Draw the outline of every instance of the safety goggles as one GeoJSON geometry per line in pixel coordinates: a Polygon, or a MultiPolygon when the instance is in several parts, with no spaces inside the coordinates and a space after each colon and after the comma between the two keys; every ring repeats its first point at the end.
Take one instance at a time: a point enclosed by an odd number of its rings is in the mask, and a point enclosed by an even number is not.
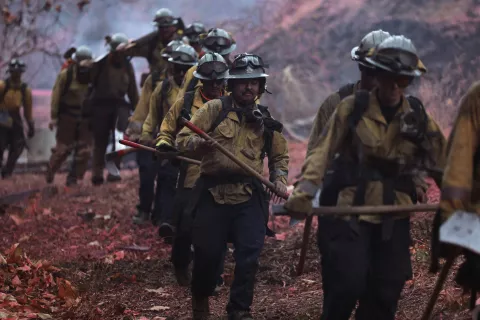
{"type": "Polygon", "coordinates": [[[397,50],[398,49],[386,49],[378,52],[374,58],[377,62],[382,64],[395,71],[407,70],[408,71],[415,70],[418,68],[418,64],[419,60],[417,56],[409,52],[397,50]]]}
{"type": "Polygon", "coordinates": [[[241,68],[245,68],[249,65],[253,68],[264,68],[265,66],[261,57],[254,55],[242,54],[238,56],[234,58],[234,60],[231,67],[232,69],[241,68]]]}
{"type": "Polygon", "coordinates": [[[228,70],[228,66],[224,63],[219,61],[209,61],[209,62],[202,63],[204,64],[198,66],[197,71],[199,73],[203,75],[208,77],[212,75],[213,73],[220,74],[225,72],[228,70]]]}
{"type": "Polygon", "coordinates": [[[185,53],[176,51],[173,51],[170,55],[172,62],[179,62],[195,64],[196,63],[195,59],[191,56],[185,53]]]}
{"type": "Polygon", "coordinates": [[[378,80],[381,82],[388,82],[390,81],[395,83],[399,88],[404,89],[408,87],[412,82],[414,78],[413,76],[401,75],[400,75],[385,71],[379,71],[377,75],[378,80]]]}
{"type": "Polygon", "coordinates": [[[206,37],[203,41],[203,45],[207,46],[208,47],[229,47],[232,45],[232,41],[230,39],[223,37],[213,36],[209,36],[211,37],[206,37]]]}
{"type": "Polygon", "coordinates": [[[185,35],[189,36],[198,35],[205,31],[203,27],[200,25],[196,24],[192,24],[190,27],[185,30],[185,35]]]}
{"type": "Polygon", "coordinates": [[[154,22],[157,26],[162,27],[168,27],[176,24],[176,19],[172,17],[163,17],[156,19],[154,22]]]}

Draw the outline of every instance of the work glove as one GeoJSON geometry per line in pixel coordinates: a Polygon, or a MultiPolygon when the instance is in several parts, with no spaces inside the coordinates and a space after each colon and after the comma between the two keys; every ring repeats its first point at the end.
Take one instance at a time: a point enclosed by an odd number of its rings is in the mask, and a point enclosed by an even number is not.
{"type": "Polygon", "coordinates": [[[158,151],[165,152],[178,152],[178,151],[175,147],[171,145],[167,142],[164,140],[159,140],[161,141],[157,142],[156,146],[155,146],[158,151]]]}
{"type": "Polygon", "coordinates": [[[153,147],[155,144],[154,140],[147,136],[141,136],[138,143],[144,145],[144,146],[153,147]]]}
{"type": "Polygon", "coordinates": [[[125,129],[125,134],[128,138],[128,140],[133,141],[139,141],[142,131],[142,123],[137,121],[130,121],[128,125],[126,131],[125,129]]]}
{"type": "Polygon", "coordinates": [[[312,201],[313,197],[311,190],[306,190],[305,185],[309,181],[301,181],[295,188],[291,195],[288,199],[284,206],[290,213],[291,217],[295,219],[305,219],[307,215],[310,215],[312,211],[312,201]]]}
{"type": "Polygon", "coordinates": [[[48,126],[51,131],[52,131],[56,128],[58,123],[57,119],[52,119],[49,124],[48,126]]]}
{"type": "Polygon", "coordinates": [[[34,122],[33,124],[33,122],[29,122],[28,125],[28,131],[27,135],[29,139],[33,138],[35,134],[34,122]]]}

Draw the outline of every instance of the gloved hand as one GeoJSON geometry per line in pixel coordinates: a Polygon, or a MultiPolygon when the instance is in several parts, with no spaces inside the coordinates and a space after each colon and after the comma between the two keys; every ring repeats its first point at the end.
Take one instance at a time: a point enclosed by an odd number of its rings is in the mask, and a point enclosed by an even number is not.
{"type": "Polygon", "coordinates": [[[287,192],[287,186],[283,183],[280,181],[276,181],[274,184],[276,189],[279,194],[285,194],[286,196],[287,192]]]}
{"type": "Polygon", "coordinates": [[[141,136],[138,143],[146,146],[153,147],[155,142],[154,141],[154,140],[149,137],[141,136]]]}
{"type": "Polygon", "coordinates": [[[49,124],[48,126],[51,131],[55,130],[53,129],[57,127],[57,123],[58,123],[57,119],[52,119],[49,124]]]}
{"type": "Polygon", "coordinates": [[[312,210],[312,201],[313,197],[308,193],[302,190],[297,186],[294,190],[292,194],[288,199],[284,206],[291,214],[291,217],[295,219],[305,219],[307,215],[311,214],[312,210]]]}
{"type": "Polygon", "coordinates": [[[157,142],[156,146],[155,146],[158,151],[165,152],[178,152],[178,150],[173,146],[168,143],[164,140],[159,140],[161,141],[157,142]]]}
{"type": "Polygon", "coordinates": [[[132,121],[130,122],[129,123],[127,129],[126,129],[124,134],[129,138],[128,140],[136,142],[137,141],[139,141],[141,135],[142,129],[142,122],[132,121]]]}
{"type": "Polygon", "coordinates": [[[34,122],[33,124],[33,122],[29,122],[28,125],[28,131],[27,135],[30,140],[35,134],[34,122]]]}

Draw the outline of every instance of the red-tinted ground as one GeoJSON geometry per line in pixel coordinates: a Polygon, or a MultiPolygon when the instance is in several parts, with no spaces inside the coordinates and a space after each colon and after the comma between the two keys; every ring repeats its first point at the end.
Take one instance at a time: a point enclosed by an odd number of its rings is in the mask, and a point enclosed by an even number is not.
{"type": "MultiPolygon", "coordinates": [[[[169,260],[170,247],[158,239],[155,227],[138,228],[130,222],[137,199],[138,178],[135,171],[123,171],[123,182],[92,188],[86,179],[84,184],[74,189],[63,188],[64,176],[57,177],[57,194],[47,189],[23,207],[11,207],[0,218],[0,249],[2,253],[10,249],[0,260],[0,319],[181,319],[190,317],[190,290],[176,286],[169,260]],[[16,242],[29,260],[11,248],[16,242]]],[[[307,257],[305,274],[299,278],[293,275],[299,258],[302,225],[288,230],[288,220],[277,218],[277,239],[267,239],[260,262],[253,309],[256,319],[318,319],[321,311],[322,293],[317,249],[313,234],[307,257]]],[[[431,292],[436,278],[428,273],[431,215],[419,214],[413,220],[413,237],[412,258],[414,266],[414,279],[407,284],[399,306],[398,319],[419,319],[431,292]]],[[[461,298],[461,293],[450,280],[441,295],[436,311],[436,320],[468,319],[467,298],[461,298]]],[[[37,187],[46,187],[41,175],[17,175],[10,180],[0,182],[0,195],[37,187]]],[[[211,300],[213,313],[221,320],[228,297],[228,287],[223,287],[219,296],[211,300]]],[[[292,177],[299,173],[304,150],[303,145],[291,145],[292,177]]],[[[227,284],[231,282],[234,263],[229,253],[225,277],[227,284]]],[[[429,194],[430,202],[438,202],[438,189],[432,188],[429,194]]]]}

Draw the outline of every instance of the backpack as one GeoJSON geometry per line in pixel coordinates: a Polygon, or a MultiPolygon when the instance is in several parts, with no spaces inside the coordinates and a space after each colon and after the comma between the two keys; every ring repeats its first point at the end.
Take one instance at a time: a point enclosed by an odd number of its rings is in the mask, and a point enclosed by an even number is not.
{"type": "Polygon", "coordinates": [[[73,64],[71,64],[67,67],[66,76],[66,80],[65,85],[62,91],[61,97],[65,96],[68,92],[72,83],[73,79],[73,64]]]}
{"type": "MultiPolygon", "coordinates": [[[[3,91],[0,95],[0,102],[3,102],[5,96],[10,89],[11,87],[10,79],[7,79],[3,82],[5,83],[5,87],[3,91]]],[[[22,98],[22,105],[25,106],[26,98],[26,90],[28,87],[26,83],[21,83],[20,89],[22,98]]]]}

